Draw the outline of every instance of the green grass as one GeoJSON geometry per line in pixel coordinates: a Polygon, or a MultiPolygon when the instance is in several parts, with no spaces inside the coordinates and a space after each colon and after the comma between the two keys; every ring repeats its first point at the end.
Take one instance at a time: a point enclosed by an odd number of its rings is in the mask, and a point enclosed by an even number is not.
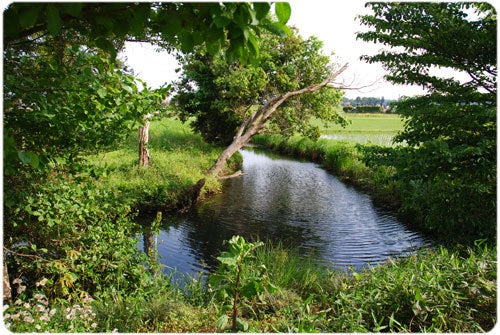
{"type": "MultiPolygon", "coordinates": [[[[249,324],[248,332],[378,332],[382,331],[401,332],[482,332],[491,330],[496,322],[496,248],[489,248],[480,242],[471,247],[425,249],[404,259],[389,260],[386,264],[378,265],[350,275],[329,270],[312,259],[301,256],[297,249],[267,244],[255,252],[255,257],[251,261],[256,266],[267,269],[263,274],[278,288],[273,292],[266,292],[242,305],[240,316],[249,324]]],[[[166,277],[156,277],[136,291],[124,293],[118,290],[111,290],[87,306],[83,305],[90,317],[77,314],[75,319],[68,320],[65,309],[68,305],[61,300],[53,301],[43,309],[56,312],[41,330],[71,331],[71,325],[78,325],[76,329],[95,332],[217,332],[222,330],[216,327],[217,317],[228,312],[219,302],[216,292],[199,280],[191,280],[183,290],[171,284],[166,277]]],[[[19,315],[42,315],[36,298],[11,305],[3,316],[12,331],[35,331],[34,322],[19,315]]]]}
{"type": "MultiPolygon", "coordinates": [[[[174,119],[162,119],[151,122],[149,137],[150,164],[147,169],[138,167],[138,135],[134,132],[123,145],[121,149],[88,157],[89,161],[97,167],[106,170],[107,175],[103,182],[110,188],[123,192],[126,198],[131,200],[133,206],[156,208],[164,208],[176,203],[178,197],[185,189],[204,177],[204,174],[219,155],[221,148],[216,147],[206,144],[199,135],[193,133],[188,125],[174,119]]],[[[217,192],[219,186],[218,182],[210,181],[205,189],[206,192],[217,192]]]]}
{"type": "Polygon", "coordinates": [[[393,145],[392,140],[395,135],[403,128],[403,122],[399,115],[391,114],[363,114],[343,113],[343,117],[349,121],[349,125],[344,128],[336,124],[325,126],[323,122],[319,120],[312,120],[312,123],[320,128],[321,134],[326,138],[337,141],[344,141],[363,144],[370,143],[389,146],[393,145]]]}

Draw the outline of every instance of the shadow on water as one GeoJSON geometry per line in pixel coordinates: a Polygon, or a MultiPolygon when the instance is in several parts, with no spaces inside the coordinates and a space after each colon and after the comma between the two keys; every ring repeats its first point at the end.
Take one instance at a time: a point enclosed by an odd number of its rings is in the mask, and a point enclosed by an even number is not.
{"type": "MultiPolygon", "coordinates": [[[[369,196],[346,185],[314,163],[292,160],[256,150],[241,150],[243,157],[243,176],[225,181],[222,193],[195,207],[191,212],[164,218],[157,240],[157,250],[166,273],[172,272],[175,267],[177,273],[194,275],[198,272],[206,272],[218,264],[215,258],[225,248],[224,241],[237,234],[251,240],[259,239],[264,241],[281,242],[285,245],[296,247],[304,254],[312,253],[322,262],[333,268],[344,269],[351,266],[360,269],[370,263],[374,264],[385,260],[389,257],[402,256],[430,243],[428,239],[404,226],[390,213],[374,206],[369,196]]],[[[138,242],[140,249],[145,248],[142,237],[138,242]]]]}

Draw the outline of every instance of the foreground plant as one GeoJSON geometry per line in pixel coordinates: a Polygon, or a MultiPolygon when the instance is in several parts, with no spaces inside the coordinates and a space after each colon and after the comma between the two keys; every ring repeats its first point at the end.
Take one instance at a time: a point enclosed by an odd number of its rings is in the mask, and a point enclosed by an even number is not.
{"type": "Polygon", "coordinates": [[[242,330],[248,330],[248,323],[238,317],[240,305],[243,303],[243,299],[249,299],[257,296],[266,291],[275,291],[276,287],[270,283],[266,274],[267,270],[263,264],[258,265],[248,261],[254,257],[254,250],[264,244],[260,241],[254,243],[246,242],[244,238],[240,236],[234,236],[228,241],[229,247],[229,251],[224,252],[217,258],[221,263],[217,273],[210,277],[210,287],[217,292],[223,303],[221,310],[223,314],[219,318],[215,326],[220,329],[225,329],[229,320],[226,311],[231,310],[232,328],[233,331],[242,330]]]}

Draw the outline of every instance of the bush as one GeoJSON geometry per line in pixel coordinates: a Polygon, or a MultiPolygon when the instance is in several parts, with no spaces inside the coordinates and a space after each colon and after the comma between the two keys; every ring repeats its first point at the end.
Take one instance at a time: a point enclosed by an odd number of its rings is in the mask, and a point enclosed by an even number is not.
{"type": "Polygon", "coordinates": [[[373,267],[359,274],[354,274],[352,280],[345,281],[341,291],[331,295],[331,329],[341,332],[377,332],[381,331],[402,332],[483,332],[491,330],[495,324],[496,306],[496,250],[480,245],[465,249],[461,248],[450,251],[442,247],[436,250],[423,250],[418,254],[399,261],[389,261],[389,265],[373,267]]]}
{"type": "Polygon", "coordinates": [[[345,113],[349,113],[354,112],[355,108],[353,106],[349,105],[348,106],[344,106],[343,109],[343,110],[345,113]]]}
{"type": "Polygon", "coordinates": [[[384,112],[381,106],[358,106],[355,108],[355,112],[360,113],[382,113],[384,112]]]}
{"type": "Polygon", "coordinates": [[[76,297],[82,294],[94,296],[105,290],[117,289],[126,291],[135,289],[148,279],[148,272],[144,265],[145,257],[137,248],[133,233],[134,225],[129,217],[130,207],[122,203],[120,194],[100,189],[95,182],[70,180],[54,177],[38,185],[36,194],[29,195],[13,209],[5,223],[7,254],[6,260],[8,265],[10,278],[18,278],[26,282],[28,290],[33,289],[36,281],[44,278],[49,281],[44,287],[44,292],[50,299],[76,297]]]}
{"type": "Polygon", "coordinates": [[[380,106],[366,105],[360,105],[355,107],[348,105],[350,106],[344,106],[342,110],[346,113],[384,113],[384,109],[380,106]]]}

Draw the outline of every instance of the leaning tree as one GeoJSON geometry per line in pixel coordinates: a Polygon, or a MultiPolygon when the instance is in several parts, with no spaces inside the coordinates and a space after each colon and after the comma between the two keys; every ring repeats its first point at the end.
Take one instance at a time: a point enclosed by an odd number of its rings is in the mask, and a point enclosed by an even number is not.
{"type": "Polygon", "coordinates": [[[262,33],[259,66],[254,66],[228,62],[225,58],[208,54],[204,48],[197,48],[195,52],[179,56],[182,68],[181,79],[175,84],[176,94],[172,101],[177,108],[180,116],[184,121],[190,118],[192,127],[203,136],[205,140],[227,146],[206,174],[211,177],[219,177],[223,171],[227,160],[255,136],[265,130],[279,132],[290,136],[296,132],[315,139],[319,138],[319,130],[309,122],[312,116],[323,120],[344,123],[344,119],[338,113],[337,107],[343,94],[332,85],[336,77],[346,69],[347,65],[335,68],[330,62],[330,58],[322,53],[322,42],[314,37],[304,39],[299,36],[296,29],[292,29],[291,35],[281,36],[262,33]]]}

